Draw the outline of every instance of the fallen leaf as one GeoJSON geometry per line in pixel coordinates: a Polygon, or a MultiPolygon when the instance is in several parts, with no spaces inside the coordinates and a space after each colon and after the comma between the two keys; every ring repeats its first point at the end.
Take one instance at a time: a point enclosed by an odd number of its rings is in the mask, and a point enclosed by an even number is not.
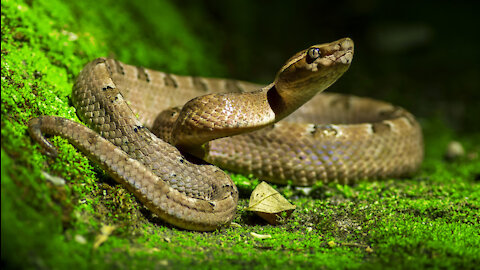
{"type": "Polygon", "coordinates": [[[93,245],[93,249],[96,249],[103,243],[107,240],[109,236],[116,228],[115,226],[107,225],[103,225],[100,231],[100,235],[99,233],[95,238],[94,244],[93,245]]]}
{"type": "Polygon", "coordinates": [[[261,239],[265,239],[272,238],[272,236],[268,234],[259,234],[252,232],[250,232],[251,235],[256,238],[261,239]]]}
{"type": "Polygon", "coordinates": [[[261,217],[271,224],[275,225],[279,223],[279,221],[287,219],[291,214],[295,210],[296,206],[290,203],[277,191],[265,182],[262,182],[255,188],[251,195],[250,199],[249,206],[246,210],[254,212],[261,217]]]}

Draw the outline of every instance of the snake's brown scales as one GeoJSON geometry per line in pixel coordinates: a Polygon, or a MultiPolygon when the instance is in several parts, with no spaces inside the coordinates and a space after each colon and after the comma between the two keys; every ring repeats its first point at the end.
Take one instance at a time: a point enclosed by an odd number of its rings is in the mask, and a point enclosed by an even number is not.
{"type": "Polygon", "coordinates": [[[249,83],[232,80],[179,76],[128,65],[109,59],[99,58],[89,63],[80,73],[73,89],[72,100],[79,116],[92,129],[67,119],[51,116],[42,116],[29,121],[29,132],[44,148],[46,153],[55,156],[57,151],[42,134],[58,135],[66,138],[90,158],[99,164],[117,181],[124,185],[140,199],[148,208],[166,221],[183,228],[195,230],[213,230],[231,221],[235,214],[238,197],[237,189],[229,177],[212,163],[226,169],[254,175],[261,179],[283,184],[290,180],[297,185],[310,185],[317,181],[351,183],[356,179],[398,177],[410,174],[418,168],[423,158],[423,145],[421,129],[413,116],[403,109],[381,101],[338,94],[317,94],[332,84],[349,68],[353,55],[353,41],[346,38],[330,43],[313,46],[296,54],[281,68],[272,84],[264,87],[249,83]],[[149,131],[154,130],[163,140],[149,131]],[[172,108],[184,104],[183,108],[172,108]]]}

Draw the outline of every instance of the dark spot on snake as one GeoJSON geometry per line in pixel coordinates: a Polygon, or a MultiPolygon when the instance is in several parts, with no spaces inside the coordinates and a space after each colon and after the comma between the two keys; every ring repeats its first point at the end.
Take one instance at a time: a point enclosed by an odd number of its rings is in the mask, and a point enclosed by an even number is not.
{"type": "Polygon", "coordinates": [[[386,133],[384,132],[389,132],[391,129],[390,125],[386,123],[382,122],[379,122],[371,124],[373,133],[377,134],[386,133]]]}
{"type": "Polygon", "coordinates": [[[122,74],[120,75],[125,75],[125,73],[122,63],[117,60],[114,60],[115,65],[117,73],[122,74]]]}
{"type": "Polygon", "coordinates": [[[114,88],[110,86],[105,86],[107,87],[103,87],[102,90],[105,91],[109,89],[114,89],[114,88]]]}
{"type": "Polygon", "coordinates": [[[277,115],[284,110],[286,106],[285,103],[282,98],[279,94],[274,85],[272,88],[268,90],[267,95],[267,99],[269,104],[271,108],[274,112],[277,115]]]}
{"type": "Polygon", "coordinates": [[[213,207],[215,207],[215,203],[211,202],[208,203],[213,207]]]}
{"type": "Polygon", "coordinates": [[[178,86],[177,82],[174,80],[171,74],[165,74],[164,80],[165,86],[177,88],[178,86]]]}
{"type": "Polygon", "coordinates": [[[59,124],[59,125],[63,125],[66,121],[66,119],[64,118],[58,117],[60,118],[55,118],[59,124]]]}
{"type": "Polygon", "coordinates": [[[378,112],[378,114],[380,117],[384,117],[389,116],[392,112],[392,110],[382,110],[378,112]]]}
{"type": "Polygon", "coordinates": [[[311,130],[310,133],[311,134],[315,136],[336,136],[338,135],[338,131],[337,130],[334,126],[330,125],[315,125],[314,124],[312,132],[311,130]]]}
{"type": "Polygon", "coordinates": [[[106,62],[106,58],[102,57],[95,59],[92,63],[95,65],[102,63],[105,63],[106,62]]]}
{"type": "Polygon", "coordinates": [[[351,106],[351,101],[349,96],[346,96],[342,95],[338,97],[331,100],[330,105],[330,106],[334,107],[336,106],[340,106],[345,110],[349,110],[351,106]]]}
{"type": "Polygon", "coordinates": [[[226,87],[227,92],[235,92],[239,93],[244,92],[242,88],[239,85],[237,81],[233,80],[226,80],[225,89],[226,87]]]}
{"type": "Polygon", "coordinates": [[[150,79],[148,74],[144,68],[142,67],[136,67],[137,71],[137,79],[140,80],[146,81],[148,84],[150,81],[150,79]]]}
{"type": "Polygon", "coordinates": [[[410,125],[413,126],[415,125],[415,120],[414,120],[412,115],[408,114],[406,114],[403,116],[407,121],[407,123],[408,121],[410,125]]]}
{"type": "Polygon", "coordinates": [[[186,162],[185,161],[182,157],[179,161],[182,163],[186,162]]]}
{"type": "Polygon", "coordinates": [[[114,102],[118,100],[118,96],[114,96],[114,97],[115,98],[111,99],[111,103],[116,103],[114,102]]]}
{"type": "Polygon", "coordinates": [[[384,119],[390,119],[397,118],[403,115],[404,114],[404,110],[401,108],[397,106],[395,106],[390,109],[384,110],[379,111],[379,116],[383,118],[384,119]]]}
{"type": "Polygon", "coordinates": [[[206,83],[202,81],[202,79],[198,77],[193,77],[192,80],[193,84],[195,87],[196,88],[201,90],[205,92],[209,91],[208,90],[208,87],[206,83]]]}
{"type": "Polygon", "coordinates": [[[97,139],[98,135],[96,134],[92,134],[94,133],[90,134],[89,133],[87,140],[91,145],[92,143],[92,145],[97,143],[97,139]]]}
{"type": "Polygon", "coordinates": [[[410,125],[411,126],[415,126],[416,122],[413,116],[402,108],[397,106],[396,106],[392,108],[393,109],[379,111],[379,117],[383,120],[404,118],[410,125]]]}
{"type": "Polygon", "coordinates": [[[110,76],[114,75],[113,74],[112,68],[110,64],[107,60],[108,59],[104,59],[103,63],[104,63],[106,68],[107,68],[108,71],[110,76]]]}

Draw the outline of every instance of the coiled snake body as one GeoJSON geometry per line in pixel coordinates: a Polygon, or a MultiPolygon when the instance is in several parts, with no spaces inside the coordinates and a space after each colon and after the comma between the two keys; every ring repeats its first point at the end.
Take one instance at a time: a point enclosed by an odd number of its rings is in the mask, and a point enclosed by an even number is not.
{"type": "Polygon", "coordinates": [[[288,179],[297,185],[310,185],[317,181],[337,181],[348,184],[357,179],[393,177],[408,175],[418,169],[423,157],[423,146],[421,129],[413,116],[403,109],[381,101],[337,94],[317,94],[332,84],[349,68],[353,55],[353,42],[346,38],[330,43],[313,46],[296,54],[281,68],[272,84],[264,87],[240,81],[179,76],[128,65],[109,59],[99,58],[89,63],[80,73],[73,89],[72,100],[79,116],[92,129],[67,119],[51,116],[42,116],[31,120],[28,125],[31,136],[42,145],[48,155],[56,156],[56,150],[42,134],[58,135],[66,138],[90,158],[102,166],[114,179],[127,187],[152,211],[168,222],[183,228],[195,230],[212,230],[230,222],[235,214],[239,192],[229,177],[212,163],[229,170],[253,174],[262,179],[284,184],[288,179]],[[159,139],[151,130],[164,139],[159,139]],[[185,104],[182,108],[174,107],[185,104]]]}

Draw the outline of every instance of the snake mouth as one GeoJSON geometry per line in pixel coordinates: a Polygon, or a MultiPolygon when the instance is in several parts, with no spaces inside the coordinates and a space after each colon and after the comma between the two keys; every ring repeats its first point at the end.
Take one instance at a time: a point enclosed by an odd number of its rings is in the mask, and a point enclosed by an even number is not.
{"type": "Polygon", "coordinates": [[[318,47],[321,53],[321,57],[315,60],[312,64],[317,64],[317,69],[320,66],[328,67],[339,64],[349,65],[352,61],[353,57],[354,47],[353,41],[349,38],[345,38],[331,43],[326,46],[318,47]]]}
{"type": "Polygon", "coordinates": [[[353,58],[353,48],[341,52],[341,54],[335,55],[335,59],[334,61],[335,63],[350,64],[353,58]]]}

